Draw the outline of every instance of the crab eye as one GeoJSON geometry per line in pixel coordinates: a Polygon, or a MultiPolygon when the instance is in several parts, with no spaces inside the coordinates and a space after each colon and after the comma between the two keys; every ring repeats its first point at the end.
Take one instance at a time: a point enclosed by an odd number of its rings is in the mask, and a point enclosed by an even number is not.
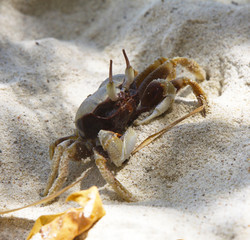
{"type": "Polygon", "coordinates": [[[130,64],[129,60],[124,49],[123,48],[123,53],[126,63],[125,76],[125,80],[123,84],[123,89],[124,87],[127,91],[128,90],[133,81],[135,76],[135,72],[133,68],[130,64]]]}
{"type": "Polygon", "coordinates": [[[118,99],[118,95],[116,91],[115,85],[112,78],[112,60],[110,60],[109,78],[109,81],[106,88],[107,90],[107,94],[109,98],[113,101],[116,101],[118,99]]]}

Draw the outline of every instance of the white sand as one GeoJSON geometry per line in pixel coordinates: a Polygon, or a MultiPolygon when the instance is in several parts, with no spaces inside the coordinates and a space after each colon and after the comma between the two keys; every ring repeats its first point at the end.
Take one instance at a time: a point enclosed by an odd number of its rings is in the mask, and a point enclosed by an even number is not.
{"type": "MultiPolygon", "coordinates": [[[[210,111],[205,119],[198,115],[187,120],[174,128],[159,139],[132,157],[124,167],[117,172],[117,178],[133,193],[139,197],[139,202],[130,204],[122,202],[105,182],[95,168],[92,175],[60,197],[58,201],[47,207],[38,206],[0,217],[0,239],[25,239],[36,218],[42,214],[56,213],[69,207],[63,201],[68,193],[95,185],[99,187],[108,214],[89,232],[89,239],[250,239],[250,167],[249,163],[250,85],[249,61],[250,57],[250,1],[183,1],[179,0],[151,1],[138,0],[134,1],[78,1],[10,0],[0,2],[0,131],[1,135],[0,154],[0,209],[15,208],[37,200],[45,186],[50,170],[50,163],[48,159],[48,146],[55,139],[72,133],[74,128],[74,115],[82,100],[89,94],[94,92],[98,86],[108,75],[109,58],[114,60],[114,73],[124,73],[125,63],[120,49],[125,48],[133,66],[140,71],[159,56],[171,57],[182,56],[193,58],[203,66],[209,76],[201,85],[209,97],[210,111]]],[[[196,102],[190,89],[185,89],[177,98],[172,111],[148,125],[134,128],[138,133],[138,142],[195,108],[196,102]]],[[[80,163],[72,163],[67,184],[72,183],[87,166],[80,163]]]]}

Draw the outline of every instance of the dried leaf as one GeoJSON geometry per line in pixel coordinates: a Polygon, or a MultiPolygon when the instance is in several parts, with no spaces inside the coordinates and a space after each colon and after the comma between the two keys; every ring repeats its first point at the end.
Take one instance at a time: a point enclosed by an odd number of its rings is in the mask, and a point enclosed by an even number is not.
{"type": "Polygon", "coordinates": [[[27,240],[32,239],[32,240],[36,239],[47,240],[45,239],[53,240],[57,240],[62,239],[67,240],[71,240],[83,233],[88,231],[93,225],[93,224],[106,214],[102,204],[101,199],[99,195],[98,189],[94,186],[89,189],[77,192],[69,195],[66,201],[74,201],[80,204],[83,208],[73,208],[61,213],[53,215],[44,215],[39,217],[36,221],[27,239],[27,240]]]}

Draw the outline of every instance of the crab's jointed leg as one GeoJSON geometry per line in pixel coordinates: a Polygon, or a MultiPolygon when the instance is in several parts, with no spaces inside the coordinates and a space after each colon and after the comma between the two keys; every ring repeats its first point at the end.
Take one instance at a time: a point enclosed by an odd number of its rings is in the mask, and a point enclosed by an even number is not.
{"type": "Polygon", "coordinates": [[[43,194],[45,196],[49,194],[50,195],[56,192],[62,185],[65,181],[68,174],[68,164],[69,160],[67,154],[68,156],[68,152],[66,150],[69,145],[72,144],[72,140],[69,139],[64,141],[57,145],[57,147],[55,148],[52,160],[52,164],[51,173],[46,187],[43,194]]]}
{"type": "Polygon", "coordinates": [[[99,153],[95,150],[94,149],[94,154],[95,162],[102,176],[106,181],[114,190],[120,197],[129,202],[136,201],[136,198],[119,182],[108,168],[106,162],[107,164],[107,160],[99,153]]]}
{"type": "Polygon", "coordinates": [[[68,175],[68,165],[70,160],[79,161],[91,155],[92,153],[92,144],[85,141],[81,141],[83,140],[76,135],[75,136],[76,140],[73,139],[73,137],[64,141],[63,141],[56,146],[51,161],[52,159],[52,168],[51,172],[46,188],[44,192],[44,196],[49,194],[49,195],[53,194],[60,189],[66,180],[68,175]]]}
{"type": "Polygon", "coordinates": [[[195,114],[203,111],[205,107],[205,105],[201,105],[203,106],[200,106],[191,112],[182,117],[178,119],[161,130],[149,136],[142,142],[132,151],[131,155],[133,155],[140,150],[151,143],[152,142],[161,136],[166,132],[168,131],[176,125],[187,118],[195,114]]]}
{"type": "Polygon", "coordinates": [[[63,142],[69,139],[76,140],[78,138],[78,134],[76,132],[75,134],[68,136],[57,139],[56,141],[51,144],[50,144],[49,148],[49,152],[50,160],[52,160],[54,155],[55,149],[57,146],[58,145],[63,142]]]}
{"type": "Polygon", "coordinates": [[[190,73],[194,74],[194,75],[196,79],[199,83],[205,80],[206,76],[206,72],[201,68],[197,62],[192,59],[187,58],[183,57],[178,57],[174,58],[170,61],[176,66],[178,64],[179,64],[187,69],[190,73]]]}
{"type": "MultiPolygon", "coordinates": [[[[200,106],[202,105],[206,105],[207,101],[205,93],[197,83],[185,77],[181,78],[176,78],[176,67],[178,63],[185,68],[195,76],[196,80],[200,82],[204,80],[206,75],[204,70],[192,59],[182,57],[178,57],[168,60],[166,60],[160,65],[156,68],[152,68],[153,71],[148,74],[141,82],[138,89],[141,100],[140,108],[138,110],[139,112],[144,109],[146,110],[155,107],[153,113],[145,119],[141,121],[137,120],[134,124],[145,124],[149,122],[156,117],[167,111],[172,104],[174,100],[176,92],[180,89],[188,85],[192,87],[192,89],[198,100],[200,106]]],[[[205,117],[205,109],[201,112],[205,117]]],[[[138,74],[137,78],[141,76],[138,74]]]]}
{"type": "Polygon", "coordinates": [[[175,58],[168,60],[164,61],[161,65],[156,64],[157,68],[152,68],[152,72],[148,72],[148,75],[141,77],[141,73],[135,78],[135,82],[136,82],[140,83],[138,87],[138,90],[140,98],[141,98],[144,93],[144,92],[147,87],[153,80],[161,78],[162,79],[166,79],[170,81],[176,78],[176,68],[177,64],[179,64],[184,67],[190,72],[195,75],[195,76],[199,83],[205,79],[205,71],[192,59],[190,59],[182,57],[177,57],[179,58],[175,58]]]}
{"type": "Polygon", "coordinates": [[[160,66],[169,59],[162,57],[157,59],[143,71],[136,76],[135,79],[135,83],[137,88],[139,88],[142,83],[148,75],[149,75],[153,72],[160,66]]]}
{"type": "Polygon", "coordinates": [[[208,102],[207,99],[205,92],[202,89],[199,84],[193,81],[186,77],[182,77],[172,80],[171,83],[173,84],[177,90],[178,91],[182,88],[186,86],[190,86],[192,88],[193,92],[195,95],[198,101],[199,105],[200,106],[204,105],[204,110],[200,113],[205,117],[207,109],[208,102]]]}
{"type": "Polygon", "coordinates": [[[172,83],[166,79],[156,79],[158,80],[153,80],[147,87],[144,92],[143,96],[142,96],[140,108],[145,108],[149,107],[150,108],[154,106],[155,106],[154,111],[147,117],[143,120],[139,121],[139,120],[134,121],[135,125],[146,124],[150,122],[150,121],[158,116],[159,116],[165,112],[171,107],[175,97],[176,93],[176,89],[172,83]],[[160,101],[158,100],[163,99],[160,101]]]}

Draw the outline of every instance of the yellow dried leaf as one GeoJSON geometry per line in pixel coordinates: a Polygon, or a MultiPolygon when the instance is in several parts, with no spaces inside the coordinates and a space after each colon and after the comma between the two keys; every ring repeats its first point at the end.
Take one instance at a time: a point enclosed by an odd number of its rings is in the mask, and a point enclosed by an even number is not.
{"type": "Polygon", "coordinates": [[[93,224],[106,214],[102,204],[101,199],[99,195],[98,189],[94,186],[89,189],[77,192],[69,195],[66,201],[74,201],[78,203],[83,207],[81,208],[73,208],[61,213],[53,215],[44,215],[38,218],[35,223],[27,239],[38,239],[47,240],[45,239],[54,240],[60,240],[62,239],[67,240],[71,240],[78,236],[84,232],[88,231],[93,225],[93,224]]]}

